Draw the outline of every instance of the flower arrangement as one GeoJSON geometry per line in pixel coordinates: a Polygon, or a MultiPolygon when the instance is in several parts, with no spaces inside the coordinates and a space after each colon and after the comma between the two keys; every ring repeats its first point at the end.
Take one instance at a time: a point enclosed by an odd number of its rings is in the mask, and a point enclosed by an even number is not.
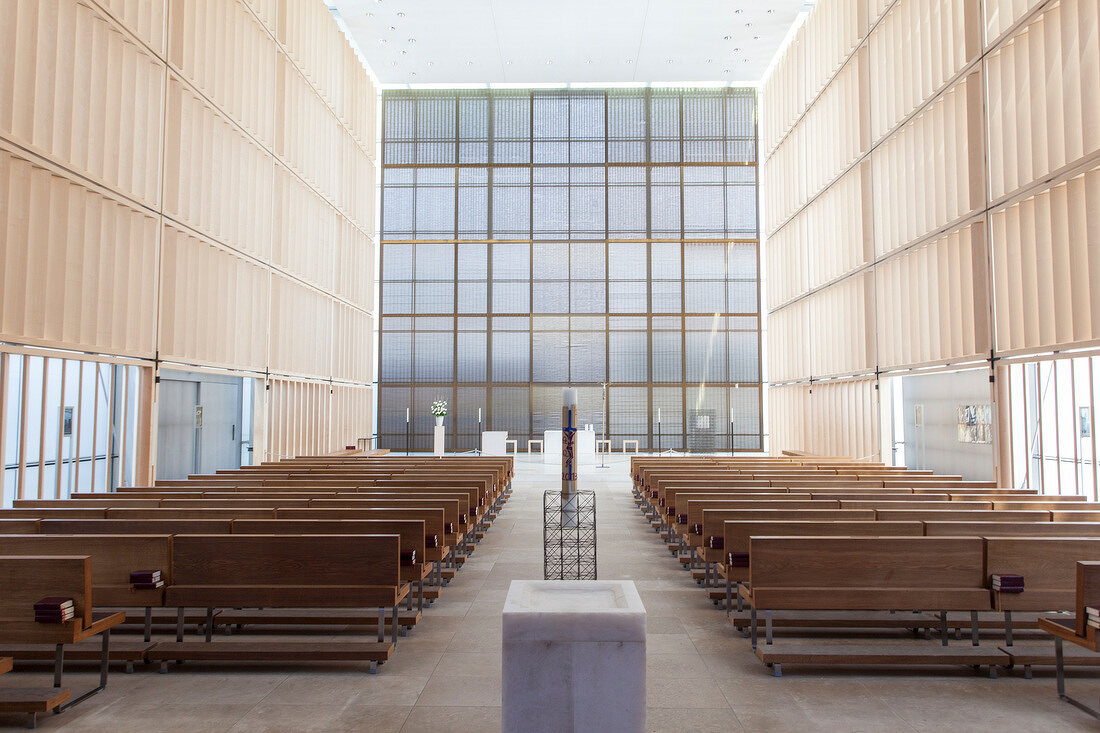
{"type": "Polygon", "coordinates": [[[448,405],[446,401],[442,400],[435,400],[430,407],[430,413],[436,417],[445,417],[448,413],[448,405]]]}

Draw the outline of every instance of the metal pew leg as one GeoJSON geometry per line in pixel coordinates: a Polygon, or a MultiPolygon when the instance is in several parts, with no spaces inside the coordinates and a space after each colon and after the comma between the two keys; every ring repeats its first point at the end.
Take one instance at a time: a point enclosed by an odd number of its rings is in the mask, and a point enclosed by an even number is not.
{"type": "Polygon", "coordinates": [[[184,631],[184,625],[185,611],[184,607],[178,607],[177,612],[177,618],[176,641],[181,642],[183,641],[184,631]]]}
{"type": "Polygon", "coordinates": [[[384,642],[385,634],[385,622],[386,616],[384,607],[378,607],[378,617],[377,640],[380,643],[384,642]]]}
{"type": "Polygon", "coordinates": [[[418,582],[418,611],[422,612],[424,608],[424,582],[422,577],[418,582]]]}
{"type": "Polygon", "coordinates": [[[739,591],[741,584],[739,580],[736,584],[735,590],[737,595],[737,611],[740,612],[743,610],[743,599],[739,591]]]}
{"type": "Polygon", "coordinates": [[[205,638],[206,642],[211,642],[212,638],[214,622],[214,608],[208,606],[206,615],[205,638]]]}
{"type": "Polygon", "coordinates": [[[1012,612],[1009,610],[1005,610],[1004,614],[1005,634],[1006,646],[1013,646],[1012,627],[1012,612]]]}
{"type": "Polygon", "coordinates": [[[765,624],[766,644],[770,646],[773,642],[772,625],[772,610],[765,610],[765,624]]]}
{"type": "Polygon", "coordinates": [[[976,610],[971,610],[971,631],[972,645],[977,647],[980,643],[979,636],[978,613],[976,610]]]}
{"type": "MultiPolygon", "coordinates": [[[[111,629],[107,629],[101,635],[100,676],[99,686],[85,692],[76,698],[54,708],[53,713],[58,714],[72,707],[103,690],[107,684],[109,669],[109,642],[111,629]]],[[[60,687],[63,663],[63,645],[59,644],[55,665],[55,687],[60,687]]]]}
{"type": "Polygon", "coordinates": [[[940,612],[940,622],[941,628],[942,646],[948,646],[949,642],[949,633],[947,619],[947,612],[944,610],[940,612]]]}
{"type": "Polygon", "coordinates": [[[726,582],[726,594],[725,609],[727,617],[731,616],[732,610],[733,583],[727,578],[726,582]]]}
{"type": "Polygon", "coordinates": [[[151,639],[152,617],[152,607],[148,605],[145,609],[144,626],[144,641],[148,643],[151,639]]]}
{"type": "Polygon", "coordinates": [[[100,672],[100,684],[98,689],[104,689],[107,685],[109,669],[109,642],[111,631],[110,627],[102,633],[101,649],[100,672]]]}
{"type": "MultiPolygon", "coordinates": [[[[54,688],[60,688],[62,683],[64,659],[64,645],[59,643],[55,645],[55,658],[53,684],[54,688]]],[[[54,713],[61,712],[55,708],[54,713]]]]}
{"type": "Polygon", "coordinates": [[[392,622],[391,635],[392,643],[396,646],[398,641],[399,627],[398,619],[399,603],[396,602],[392,610],[392,622]]]}
{"type": "Polygon", "coordinates": [[[751,647],[754,651],[757,646],[757,615],[755,607],[750,608],[750,630],[751,647]]]}
{"type": "Polygon", "coordinates": [[[1057,691],[1061,699],[1066,700],[1065,688],[1064,669],[1063,642],[1062,638],[1055,636],[1056,677],[1057,691]]]}

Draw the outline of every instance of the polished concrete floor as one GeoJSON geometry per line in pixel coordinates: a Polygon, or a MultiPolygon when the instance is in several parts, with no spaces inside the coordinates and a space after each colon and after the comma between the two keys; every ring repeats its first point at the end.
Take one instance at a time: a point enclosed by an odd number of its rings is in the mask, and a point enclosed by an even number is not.
{"type": "MultiPolygon", "coordinates": [[[[511,580],[541,578],[541,493],[557,484],[557,468],[522,457],[518,459],[515,492],[481,546],[416,629],[400,641],[394,658],[372,677],[358,665],[228,665],[187,663],[162,676],[150,667],[130,675],[112,674],[108,689],[64,714],[41,716],[39,728],[72,731],[378,731],[474,732],[500,730],[501,610],[511,580]]],[[[783,678],[773,678],[750,652],[749,642],[738,634],[666,551],[633,505],[625,458],[616,458],[608,469],[584,468],[581,487],[598,491],[599,576],[635,580],[648,612],[648,724],[651,731],[789,731],[1098,730],[1097,721],[1056,698],[1053,674],[1041,670],[1029,681],[1016,672],[992,680],[965,670],[786,670],[783,678]]],[[[1100,696],[1100,673],[1076,673],[1068,679],[1069,693],[1094,704],[1100,696]]],[[[1,676],[0,685],[49,685],[49,669],[38,665],[1,676]]],[[[86,666],[65,681],[77,691],[95,679],[86,666]]],[[[0,713],[0,727],[23,725],[23,717],[0,713]]]]}

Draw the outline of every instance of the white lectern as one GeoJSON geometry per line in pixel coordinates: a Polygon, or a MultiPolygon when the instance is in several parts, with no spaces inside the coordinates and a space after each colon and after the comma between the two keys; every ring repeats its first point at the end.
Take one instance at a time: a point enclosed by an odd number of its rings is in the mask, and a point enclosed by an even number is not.
{"type": "Polygon", "coordinates": [[[502,733],[597,731],[601,733],[640,733],[645,730],[646,683],[646,611],[632,581],[537,581],[515,580],[510,585],[502,617],[503,644],[502,733]]]}
{"type": "Polygon", "coordinates": [[[435,456],[443,456],[444,452],[445,436],[445,426],[434,426],[434,435],[433,452],[435,456]]]}
{"type": "Polygon", "coordinates": [[[482,455],[487,456],[502,456],[506,455],[506,443],[508,435],[508,431],[484,431],[482,434],[482,455]]]}

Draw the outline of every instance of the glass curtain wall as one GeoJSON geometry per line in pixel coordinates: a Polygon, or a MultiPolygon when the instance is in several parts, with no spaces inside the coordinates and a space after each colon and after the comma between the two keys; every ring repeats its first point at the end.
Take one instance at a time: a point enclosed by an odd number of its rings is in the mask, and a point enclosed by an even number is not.
{"type": "Polygon", "coordinates": [[[48,355],[27,354],[0,349],[0,459],[2,463],[2,488],[0,507],[10,507],[15,499],[66,499],[74,492],[111,491],[121,485],[133,485],[137,463],[140,389],[150,370],[146,367],[48,355]]]}
{"type": "Polygon", "coordinates": [[[480,429],[507,430],[524,451],[527,441],[560,426],[561,387],[579,387],[581,422],[606,432],[616,452],[625,440],[638,440],[640,450],[753,451],[762,449],[756,134],[756,101],[754,89],[658,89],[613,90],[398,90],[383,92],[383,164],[379,419],[379,446],[403,451],[408,413],[411,450],[430,451],[433,420],[427,409],[436,398],[450,402],[447,451],[474,450],[480,429]]]}

